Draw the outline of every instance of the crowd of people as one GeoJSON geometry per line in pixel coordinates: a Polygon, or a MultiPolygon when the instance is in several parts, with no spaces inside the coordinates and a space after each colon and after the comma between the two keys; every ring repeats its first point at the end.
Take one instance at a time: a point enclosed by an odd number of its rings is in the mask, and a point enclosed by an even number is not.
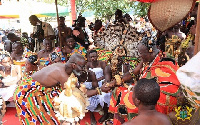
{"type": "MultiPolygon", "coordinates": [[[[199,104],[198,95],[198,90],[183,81],[183,74],[179,75],[178,73],[193,72],[185,70],[190,61],[194,60],[193,57],[197,60],[193,53],[194,49],[195,30],[197,21],[197,8],[199,3],[197,2],[192,12],[178,24],[161,33],[152,26],[147,17],[132,25],[131,22],[136,22],[127,14],[123,15],[122,11],[117,9],[115,13],[115,21],[107,23],[104,27],[101,20],[97,20],[89,26],[92,33],[93,42],[89,41],[89,37],[85,29],[85,22],[86,18],[80,15],[73,25],[73,29],[65,25],[65,17],[59,17],[59,22],[58,31],[56,35],[50,23],[40,21],[38,17],[34,15],[29,16],[29,22],[35,27],[29,38],[27,33],[22,33],[20,38],[16,33],[12,32],[7,33],[0,44],[2,44],[0,58],[0,75],[1,81],[0,94],[6,105],[14,101],[20,123],[24,125],[29,124],[46,124],[57,125],[61,124],[65,125],[73,121],[64,121],[59,119],[54,111],[55,97],[59,97],[60,93],[67,88],[66,83],[72,76],[79,79],[75,86],[81,90],[85,87],[86,91],[84,91],[88,99],[89,103],[86,108],[90,114],[91,124],[96,125],[97,123],[109,125],[111,124],[118,125],[122,124],[127,125],[135,124],[148,125],[193,124],[200,124],[200,120],[197,113],[199,104]],[[99,119],[95,119],[94,112],[98,112],[103,116],[99,119]],[[110,40],[115,38],[119,41],[114,44],[110,44],[110,40]],[[132,46],[126,44],[127,40],[134,41],[132,46]],[[182,117],[180,112],[186,111],[186,117],[182,117]],[[188,94],[191,95],[189,100],[186,98],[188,94]],[[195,99],[191,98],[195,94],[195,99]],[[188,116],[190,120],[185,120],[188,116]],[[193,90],[196,92],[192,94],[193,90]]],[[[74,120],[74,124],[79,124],[82,118],[74,120]]],[[[79,112],[74,107],[71,112],[79,112]]],[[[198,76],[196,82],[200,81],[198,76]]],[[[187,77],[192,79],[192,75],[187,77]]]]}

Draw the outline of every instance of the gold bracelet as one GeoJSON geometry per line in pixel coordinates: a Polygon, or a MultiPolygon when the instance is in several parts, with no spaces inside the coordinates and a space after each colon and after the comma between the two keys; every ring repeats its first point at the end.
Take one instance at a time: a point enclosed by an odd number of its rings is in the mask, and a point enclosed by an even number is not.
{"type": "Polygon", "coordinates": [[[128,90],[129,91],[131,91],[134,86],[135,85],[129,85],[128,90]]]}
{"type": "Polygon", "coordinates": [[[97,90],[99,95],[101,95],[101,91],[99,87],[97,87],[96,90],[97,90]]]}
{"type": "Polygon", "coordinates": [[[121,75],[116,75],[114,76],[116,81],[116,85],[121,85],[122,81],[122,80],[120,76],[121,75]]]}
{"type": "Polygon", "coordinates": [[[133,73],[133,69],[131,67],[129,70],[130,75],[134,78],[135,78],[135,74],[133,73]]]}

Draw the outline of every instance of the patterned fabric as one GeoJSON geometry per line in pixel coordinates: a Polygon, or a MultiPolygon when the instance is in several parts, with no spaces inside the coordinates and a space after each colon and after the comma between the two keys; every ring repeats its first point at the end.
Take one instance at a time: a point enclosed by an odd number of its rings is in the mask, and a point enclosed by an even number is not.
{"type": "Polygon", "coordinates": [[[117,87],[113,90],[110,102],[109,111],[110,112],[114,114],[113,124],[115,125],[119,125],[123,124],[123,123],[133,119],[137,116],[138,112],[138,108],[134,105],[132,98],[132,91],[128,91],[125,87],[117,87]]]}
{"type": "Polygon", "coordinates": [[[81,54],[85,59],[86,57],[86,53],[87,53],[86,49],[82,46],[81,45],[80,43],[76,42],[75,47],[70,54],[67,55],[67,57],[69,57],[74,54],[77,53],[81,54]]]}
{"type": "Polygon", "coordinates": [[[40,65],[45,66],[46,66],[50,65],[50,61],[51,62],[49,57],[45,57],[47,58],[40,58],[39,62],[40,60],[40,65]]]}
{"type": "MultiPolygon", "coordinates": [[[[49,57],[43,58],[40,59],[39,62],[40,60],[40,65],[44,66],[48,66],[48,65],[52,64],[52,62],[50,58],[50,54],[49,53],[49,57]]],[[[58,53],[56,54],[61,57],[61,62],[64,63],[66,62],[66,60],[60,48],[59,47],[55,47],[57,48],[54,48],[52,54],[54,52],[58,53]]]]}
{"type": "Polygon", "coordinates": [[[51,88],[46,88],[41,86],[37,81],[33,80],[31,76],[27,75],[24,75],[24,76],[21,83],[17,88],[15,92],[14,97],[16,107],[18,116],[21,124],[26,125],[58,125],[60,124],[58,119],[55,116],[54,110],[53,107],[53,100],[55,96],[58,96],[61,91],[61,87],[59,86],[58,86],[51,88]]]}
{"type": "Polygon", "coordinates": [[[98,48],[94,49],[97,51],[98,56],[98,60],[105,61],[108,65],[110,63],[112,56],[112,51],[107,50],[98,48]]]}
{"type": "Polygon", "coordinates": [[[186,64],[179,68],[176,74],[181,84],[182,89],[185,96],[190,102],[191,105],[197,109],[200,107],[200,68],[199,64],[200,60],[200,52],[199,52],[189,60],[186,64]]]}
{"type": "Polygon", "coordinates": [[[126,65],[129,65],[133,68],[135,68],[139,62],[138,58],[132,57],[123,57],[123,59],[126,65]]]}
{"type": "Polygon", "coordinates": [[[160,86],[160,98],[157,103],[156,107],[157,111],[161,112],[162,113],[167,114],[171,112],[177,104],[177,99],[176,97],[179,91],[180,83],[178,79],[177,80],[176,71],[178,70],[178,66],[176,63],[174,66],[173,62],[169,61],[161,61],[161,53],[159,53],[155,59],[153,63],[150,67],[148,66],[145,67],[143,71],[143,76],[142,74],[141,78],[146,78],[150,79],[152,78],[156,78],[160,86]]]}
{"type": "MultiPolygon", "coordinates": [[[[167,114],[171,112],[175,107],[177,103],[177,99],[176,96],[179,91],[179,88],[180,84],[176,76],[176,72],[178,68],[178,66],[169,61],[164,61],[160,62],[161,58],[161,52],[155,59],[153,63],[150,68],[148,66],[144,67],[144,69],[142,73],[141,78],[148,78],[148,79],[156,77],[159,84],[161,88],[159,89],[161,90],[160,94],[160,98],[157,103],[156,108],[156,110],[162,113],[167,114]]],[[[120,125],[127,121],[133,119],[136,115],[137,117],[138,110],[135,106],[132,100],[132,92],[130,92],[124,87],[116,87],[113,91],[110,102],[109,111],[113,113],[114,115],[114,119],[113,121],[114,125],[120,125]]]]}

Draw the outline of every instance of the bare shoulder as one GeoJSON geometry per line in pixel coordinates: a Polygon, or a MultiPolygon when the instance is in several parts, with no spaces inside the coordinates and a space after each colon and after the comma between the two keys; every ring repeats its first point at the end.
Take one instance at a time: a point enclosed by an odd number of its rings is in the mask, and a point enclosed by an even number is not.
{"type": "Polygon", "coordinates": [[[39,59],[44,52],[44,50],[41,50],[37,53],[38,57],[39,59]]]}
{"type": "Polygon", "coordinates": [[[158,111],[156,115],[162,124],[163,125],[172,125],[171,121],[169,116],[166,115],[159,112],[158,111]]]}
{"type": "Polygon", "coordinates": [[[47,75],[47,76],[51,74],[55,76],[58,75],[61,70],[64,70],[64,64],[60,63],[55,63],[53,64],[43,68],[37,72],[32,75],[33,78],[38,78],[38,76],[43,76],[47,75]]]}
{"type": "Polygon", "coordinates": [[[141,125],[143,123],[139,122],[137,122],[142,120],[139,118],[139,121],[137,116],[136,118],[130,121],[124,123],[123,125],[141,125]]]}
{"type": "Polygon", "coordinates": [[[48,87],[55,86],[58,82],[62,82],[64,80],[62,79],[61,79],[63,75],[64,74],[66,78],[67,78],[65,71],[65,65],[61,63],[57,63],[50,65],[41,69],[41,70],[37,72],[32,75],[32,78],[37,81],[42,85],[46,87],[48,87]]]}
{"type": "Polygon", "coordinates": [[[91,62],[87,62],[86,65],[86,66],[88,70],[91,66],[91,62]]]}
{"type": "Polygon", "coordinates": [[[101,67],[106,67],[106,62],[104,61],[99,60],[100,62],[101,67]]]}

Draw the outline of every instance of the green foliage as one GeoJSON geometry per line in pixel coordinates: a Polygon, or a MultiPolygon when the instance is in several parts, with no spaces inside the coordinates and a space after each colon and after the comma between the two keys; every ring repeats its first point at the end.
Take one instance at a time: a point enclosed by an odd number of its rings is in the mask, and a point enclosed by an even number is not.
{"type": "Polygon", "coordinates": [[[88,10],[89,10],[91,2],[91,0],[78,0],[74,1],[76,2],[76,11],[79,15],[80,12],[80,14],[88,10]]]}
{"type": "Polygon", "coordinates": [[[132,6],[132,2],[131,2],[128,0],[94,0],[90,3],[92,4],[89,6],[90,9],[95,11],[95,17],[101,19],[105,20],[106,19],[110,20],[111,18],[114,14],[117,9],[119,9],[123,11],[124,13],[129,12],[132,6]]]}
{"type": "MultiPolygon", "coordinates": [[[[68,7],[68,2],[71,2],[67,0],[58,0],[57,2],[59,3],[57,4],[63,6],[68,7]]],[[[54,1],[55,1],[56,0],[54,0],[54,1]]]]}
{"type": "MultiPolygon", "coordinates": [[[[101,19],[104,20],[110,20],[111,18],[114,14],[117,8],[123,11],[123,13],[128,13],[126,12],[134,11],[134,15],[138,15],[140,17],[144,17],[147,15],[150,4],[149,3],[133,2],[129,1],[131,0],[76,0],[76,8],[77,14],[82,13],[86,11],[94,11],[95,18],[101,19]]],[[[58,0],[58,5],[67,6],[69,5],[70,0],[58,0]]],[[[53,3],[56,1],[54,0],[43,0],[44,2],[49,3],[53,3]]]]}
{"type": "Polygon", "coordinates": [[[133,5],[134,11],[135,9],[134,14],[139,16],[140,17],[145,17],[147,15],[149,7],[150,7],[150,3],[134,2],[136,3],[133,5]]]}
{"type": "MultiPolygon", "coordinates": [[[[68,0],[57,0],[58,3],[57,4],[62,6],[66,6],[67,8],[68,0]]],[[[48,3],[55,3],[55,0],[42,0],[43,2],[48,3]]]]}

